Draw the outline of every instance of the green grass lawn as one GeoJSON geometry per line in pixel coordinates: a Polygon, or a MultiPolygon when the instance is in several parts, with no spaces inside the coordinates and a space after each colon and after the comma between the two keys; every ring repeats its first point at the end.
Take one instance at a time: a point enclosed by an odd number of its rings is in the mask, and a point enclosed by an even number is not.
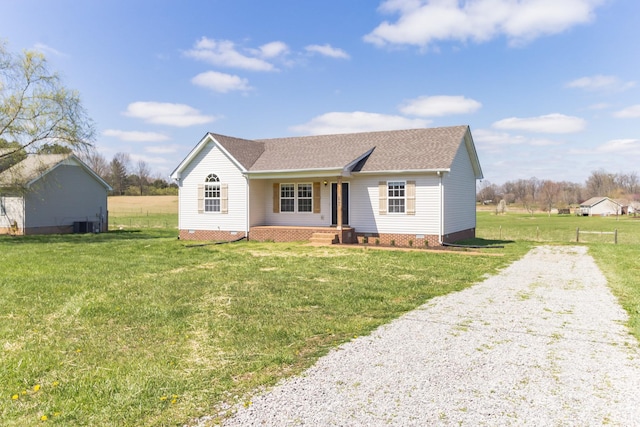
{"type": "Polygon", "coordinates": [[[586,235],[590,251],[606,275],[613,290],[631,316],[632,331],[640,338],[640,285],[637,260],[640,220],[628,219],[509,214],[498,216],[480,211],[476,243],[505,245],[504,249],[482,249],[484,256],[436,251],[409,252],[337,247],[311,247],[300,244],[242,242],[189,248],[189,242],[177,241],[175,228],[128,229],[95,235],[0,237],[0,425],[88,425],[95,426],[182,425],[199,416],[213,414],[225,403],[242,403],[257,386],[274,384],[278,379],[301,371],[334,346],[363,334],[436,296],[468,287],[519,258],[536,244],[575,244],[575,228],[594,231],[619,231],[619,244],[614,246],[612,236],[586,235]]]}
{"type": "Polygon", "coordinates": [[[281,377],[302,371],[332,347],[363,334],[438,295],[465,288],[523,255],[531,246],[527,243],[509,244],[500,257],[437,252],[410,252],[303,246],[298,243],[285,244],[245,242],[196,248],[176,239],[176,230],[147,229],[90,235],[23,237],[0,237],[0,411],[0,425],[19,426],[39,424],[108,426],[135,425],[181,425],[198,416],[215,413],[220,404],[240,401],[255,387],[272,384],[281,377]]]}

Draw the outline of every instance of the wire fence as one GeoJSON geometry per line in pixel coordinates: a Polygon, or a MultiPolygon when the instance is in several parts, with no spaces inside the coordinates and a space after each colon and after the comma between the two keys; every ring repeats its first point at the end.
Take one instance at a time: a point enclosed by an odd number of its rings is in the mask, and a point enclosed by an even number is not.
{"type": "Polygon", "coordinates": [[[477,237],[489,240],[510,241],[558,242],[599,243],[605,243],[618,244],[620,236],[618,229],[610,230],[583,230],[579,228],[549,228],[537,226],[527,227],[510,227],[501,225],[496,227],[482,227],[477,230],[477,237]]]}
{"type": "Polygon", "coordinates": [[[154,228],[177,229],[178,225],[178,219],[177,214],[143,214],[109,216],[109,228],[113,230],[121,229],[150,228],[154,228]]]}

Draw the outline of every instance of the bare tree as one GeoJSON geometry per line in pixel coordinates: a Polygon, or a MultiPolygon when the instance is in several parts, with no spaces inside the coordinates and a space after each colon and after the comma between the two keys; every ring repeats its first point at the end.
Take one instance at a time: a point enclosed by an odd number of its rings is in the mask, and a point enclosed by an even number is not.
{"type": "Polygon", "coordinates": [[[546,180],[541,183],[539,192],[539,199],[543,208],[543,210],[547,211],[549,216],[553,207],[559,199],[561,192],[561,188],[560,184],[550,180],[546,180]]]}
{"type": "Polygon", "coordinates": [[[477,191],[477,201],[483,203],[496,203],[497,201],[498,185],[492,184],[488,181],[483,181],[479,183],[477,191]]]}
{"type": "Polygon", "coordinates": [[[616,188],[616,180],[614,174],[608,173],[601,169],[597,171],[593,171],[586,181],[586,194],[587,198],[599,196],[612,196],[616,188]]]}
{"type": "Polygon", "coordinates": [[[81,160],[85,162],[95,173],[104,179],[109,176],[110,168],[109,164],[106,160],[102,155],[95,151],[85,153],[80,156],[81,160]]]}
{"type": "Polygon", "coordinates": [[[135,171],[137,176],[137,184],[139,188],[140,192],[140,196],[144,195],[144,189],[149,185],[150,171],[148,164],[142,160],[138,160],[135,171]]]}

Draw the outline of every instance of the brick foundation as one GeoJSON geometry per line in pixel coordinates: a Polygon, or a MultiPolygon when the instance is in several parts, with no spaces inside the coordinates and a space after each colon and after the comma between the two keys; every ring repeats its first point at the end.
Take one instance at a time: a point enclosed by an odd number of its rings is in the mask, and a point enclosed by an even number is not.
{"type": "Polygon", "coordinates": [[[444,236],[443,241],[447,243],[454,243],[463,240],[471,239],[475,238],[475,228],[470,228],[472,229],[463,230],[455,233],[451,233],[444,236]]]}
{"type": "MultiPolygon", "coordinates": [[[[362,244],[390,246],[409,247],[415,247],[417,248],[431,246],[440,246],[438,235],[419,235],[420,237],[414,234],[396,234],[374,233],[357,233],[357,243],[362,244]]],[[[458,241],[475,238],[475,228],[458,232],[445,235],[443,239],[444,243],[454,243],[458,241]]]]}
{"type": "Polygon", "coordinates": [[[410,247],[414,247],[418,248],[430,246],[439,246],[437,235],[422,235],[418,237],[414,234],[396,234],[374,233],[357,233],[357,239],[359,244],[380,245],[387,246],[410,247]]]}
{"type": "Polygon", "coordinates": [[[304,227],[260,226],[251,228],[249,234],[249,239],[256,241],[270,241],[279,242],[302,241],[309,241],[314,233],[337,233],[341,243],[356,243],[356,234],[354,229],[350,228],[346,228],[339,232],[336,228],[322,227],[304,227]]]}
{"type": "Polygon", "coordinates": [[[208,230],[179,230],[179,239],[184,240],[213,241],[231,241],[239,239],[245,237],[244,231],[236,231],[238,232],[230,231],[208,230]]]}
{"type": "MultiPolygon", "coordinates": [[[[286,242],[297,241],[309,241],[314,233],[326,233],[330,232],[338,234],[341,243],[347,243],[362,244],[405,247],[413,247],[440,246],[438,235],[425,235],[405,234],[361,233],[352,228],[346,228],[339,232],[336,228],[322,227],[297,227],[275,226],[260,226],[251,228],[249,234],[249,240],[260,241],[286,242]]],[[[241,231],[235,232],[207,230],[180,230],[179,238],[183,240],[218,241],[231,241],[245,237],[245,233],[241,231]]],[[[475,238],[475,228],[470,229],[444,235],[443,241],[447,243],[454,243],[461,240],[475,238]]]]}

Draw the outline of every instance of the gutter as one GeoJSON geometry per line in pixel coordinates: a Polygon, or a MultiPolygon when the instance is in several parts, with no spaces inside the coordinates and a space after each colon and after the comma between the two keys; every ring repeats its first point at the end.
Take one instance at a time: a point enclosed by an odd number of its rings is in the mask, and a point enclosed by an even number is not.
{"type": "Polygon", "coordinates": [[[246,173],[245,175],[246,183],[246,205],[245,214],[246,218],[245,229],[245,237],[248,241],[249,240],[250,218],[251,213],[250,206],[250,181],[249,177],[246,173]]]}
{"type": "Polygon", "coordinates": [[[444,220],[444,202],[443,187],[442,183],[443,175],[439,170],[437,174],[439,178],[439,182],[440,210],[439,226],[440,228],[438,238],[438,243],[443,246],[444,220]]]}

